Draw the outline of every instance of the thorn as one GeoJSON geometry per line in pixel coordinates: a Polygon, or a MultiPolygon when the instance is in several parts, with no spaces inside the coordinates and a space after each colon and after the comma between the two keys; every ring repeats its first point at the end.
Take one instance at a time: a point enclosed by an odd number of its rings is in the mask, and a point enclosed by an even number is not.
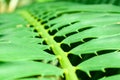
{"type": "Polygon", "coordinates": [[[106,78],[106,77],[105,75],[102,79],[106,78]]]}
{"type": "Polygon", "coordinates": [[[62,73],[61,77],[64,78],[65,77],[62,73]]]}
{"type": "Polygon", "coordinates": [[[58,29],[55,30],[60,31],[58,29]]]}
{"type": "Polygon", "coordinates": [[[120,50],[119,49],[115,51],[113,52],[119,52],[120,50]]]}
{"type": "Polygon", "coordinates": [[[68,36],[64,35],[62,36],[66,38],[68,36]]]}
{"type": "Polygon", "coordinates": [[[48,50],[51,50],[50,46],[49,45],[48,50]]]}
{"type": "Polygon", "coordinates": [[[83,42],[87,42],[83,40],[85,39],[84,38],[82,40],[83,42]]]}
{"type": "Polygon", "coordinates": [[[66,44],[70,47],[71,47],[70,43],[66,44]]]}
{"type": "Polygon", "coordinates": [[[104,68],[100,70],[104,71],[102,72],[106,72],[104,68]]]}
{"type": "Polygon", "coordinates": [[[79,41],[84,42],[86,42],[82,39],[79,41]]]}
{"type": "Polygon", "coordinates": [[[58,64],[58,60],[56,59],[51,62],[52,65],[57,65],[58,64]]]}
{"type": "Polygon", "coordinates": [[[82,57],[80,53],[79,57],[82,59],[82,57]]]}
{"type": "Polygon", "coordinates": [[[87,75],[91,78],[92,77],[89,71],[87,71],[87,75]]]}
{"type": "Polygon", "coordinates": [[[98,56],[98,54],[99,53],[95,52],[95,55],[98,56]]]}
{"type": "Polygon", "coordinates": [[[80,31],[78,30],[74,30],[78,33],[80,31]]]}

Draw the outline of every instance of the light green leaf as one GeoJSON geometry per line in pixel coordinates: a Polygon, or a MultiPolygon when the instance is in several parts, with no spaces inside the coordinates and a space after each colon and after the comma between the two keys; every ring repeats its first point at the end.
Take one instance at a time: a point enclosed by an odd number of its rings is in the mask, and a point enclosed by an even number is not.
{"type": "Polygon", "coordinates": [[[111,53],[105,54],[98,56],[96,56],[85,61],[81,63],[77,66],[77,68],[86,72],[87,74],[89,71],[93,71],[100,70],[105,71],[105,68],[119,68],[120,66],[119,62],[120,60],[120,52],[115,52],[111,53]]]}
{"type": "Polygon", "coordinates": [[[5,43],[1,44],[3,43],[0,43],[0,61],[7,61],[22,60],[45,60],[46,61],[55,59],[55,56],[52,55],[42,50],[46,49],[45,48],[45,46],[35,45],[30,44],[28,45],[20,45],[9,43],[10,44],[5,43]]]}
{"type": "Polygon", "coordinates": [[[84,43],[80,45],[79,45],[71,50],[70,53],[78,55],[84,54],[88,54],[95,53],[98,51],[103,50],[119,50],[120,49],[120,45],[118,45],[120,42],[120,35],[113,35],[115,36],[106,37],[95,39],[92,40],[84,43]]]}
{"type": "Polygon", "coordinates": [[[52,76],[48,76],[48,79],[47,77],[43,77],[33,78],[29,78],[17,79],[18,80],[56,80],[58,79],[54,77],[56,76],[52,77],[54,76],[50,77],[52,76]]]}
{"type": "Polygon", "coordinates": [[[24,78],[22,79],[16,79],[19,80],[39,80],[39,78],[24,78]]]}
{"type": "Polygon", "coordinates": [[[0,62],[0,66],[1,64],[0,69],[0,79],[3,80],[13,80],[19,78],[33,76],[33,75],[36,76],[41,76],[50,75],[53,76],[51,75],[59,76],[63,74],[61,73],[63,73],[61,69],[56,67],[52,65],[47,64],[38,62],[32,62],[28,61],[30,62],[24,61],[25,62],[21,61],[23,62],[18,61],[20,62],[0,62]]]}
{"type": "MultiPolygon", "coordinates": [[[[98,16],[94,16],[96,17],[92,16],[91,17],[87,16],[90,18],[86,19],[88,18],[84,19],[85,18],[83,17],[83,20],[81,17],[80,20],[81,18],[80,22],[78,22],[72,25],[65,27],[56,33],[56,36],[63,36],[69,33],[76,32],[78,32],[78,30],[89,27],[98,27],[107,26],[108,24],[108,26],[112,24],[118,23],[120,20],[120,15],[116,14],[106,14],[105,12],[105,14],[98,16]]],[[[53,28],[55,25],[57,29],[57,26],[56,25],[58,24],[54,25],[53,28]]],[[[81,16],[85,16],[86,15],[81,15],[81,16]]],[[[94,13],[95,15],[97,14],[95,13],[94,13]]],[[[86,14],[85,12],[84,14],[86,14]]]]}
{"type": "Polygon", "coordinates": [[[100,80],[119,80],[120,79],[120,75],[112,75],[114,76],[106,77],[99,79],[100,80]]]}
{"type": "Polygon", "coordinates": [[[88,38],[98,38],[110,36],[118,34],[120,34],[120,24],[116,24],[112,25],[109,25],[101,27],[94,27],[90,29],[77,33],[68,37],[61,42],[66,43],[68,44],[80,41],[83,41],[83,39],[88,38]]]}

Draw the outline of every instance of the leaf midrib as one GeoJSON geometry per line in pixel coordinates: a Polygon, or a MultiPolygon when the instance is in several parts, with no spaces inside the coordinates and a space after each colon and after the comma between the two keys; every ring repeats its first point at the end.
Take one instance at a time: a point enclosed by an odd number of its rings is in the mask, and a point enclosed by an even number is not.
{"type": "Polygon", "coordinates": [[[44,25],[41,24],[41,22],[39,22],[35,19],[34,18],[31,14],[26,11],[22,11],[21,13],[24,18],[31,24],[35,26],[34,27],[37,31],[40,36],[41,34],[41,36],[51,48],[54,53],[59,60],[60,63],[62,68],[63,68],[66,78],[66,80],[78,80],[77,76],[75,72],[76,72],[76,68],[73,66],[72,65],[69,60],[67,56],[68,56],[66,52],[65,52],[60,48],[60,44],[56,42],[53,38],[53,36],[49,35],[47,31],[47,30],[44,29],[44,25]]]}

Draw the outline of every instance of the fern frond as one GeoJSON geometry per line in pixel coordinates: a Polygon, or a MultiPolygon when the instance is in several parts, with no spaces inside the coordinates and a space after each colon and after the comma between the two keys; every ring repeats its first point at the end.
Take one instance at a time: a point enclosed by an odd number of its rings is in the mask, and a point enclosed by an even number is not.
{"type": "Polygon", "coordinates": [[[119,62],[120,58],[120,30],[120,7],[112,5],[110,4],[115,4],[117,0],[110,0],[112,1],[104,0],[95,0],[95,2],[91,0],[82,0],[81,3],[87,3],[83,4],[68,2],[57,2],[35,3],[23,8],[18,10],[19,12],[8,14],[1,14],[0,17],[0,62],[0,79],[5,80],[33,80],[57,80],[62,79],[64,73],[65,80],[82,80],[87,80],[84,78],[76,71],[82,71],[79,73],[84,73],[88,74],[87,77],[89,76],[88,80],[91,78],[92,79],[108,80],[115,79],[119,78],[119,72],[114,74],[110,77],[102,78],[106,75],[102,75],[101,77],[96,78],[95,75],[91,75],[92,71],[101,71],[105,72],[107,68],[120,68],[119,62]],[[96,2],[98,4],[91,5],[96,2]],[[108,4],[100,4],[102,3],[110,3],[108,4]]]}

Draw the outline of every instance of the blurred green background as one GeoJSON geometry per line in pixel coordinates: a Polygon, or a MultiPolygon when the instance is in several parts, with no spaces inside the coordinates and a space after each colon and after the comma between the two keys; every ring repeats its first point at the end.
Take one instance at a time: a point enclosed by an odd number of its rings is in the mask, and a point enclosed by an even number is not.
{"type": "Polygon", "coordinates": [[[13,11],[17,8],[21,6],[27,5],[30,4],[37,2],[42,2],[55,1],[72,1],[81,3],[90,4],[109,4],[120,5],[120,0],[0,0],[0,13],[11,12],[13,11]]]}

